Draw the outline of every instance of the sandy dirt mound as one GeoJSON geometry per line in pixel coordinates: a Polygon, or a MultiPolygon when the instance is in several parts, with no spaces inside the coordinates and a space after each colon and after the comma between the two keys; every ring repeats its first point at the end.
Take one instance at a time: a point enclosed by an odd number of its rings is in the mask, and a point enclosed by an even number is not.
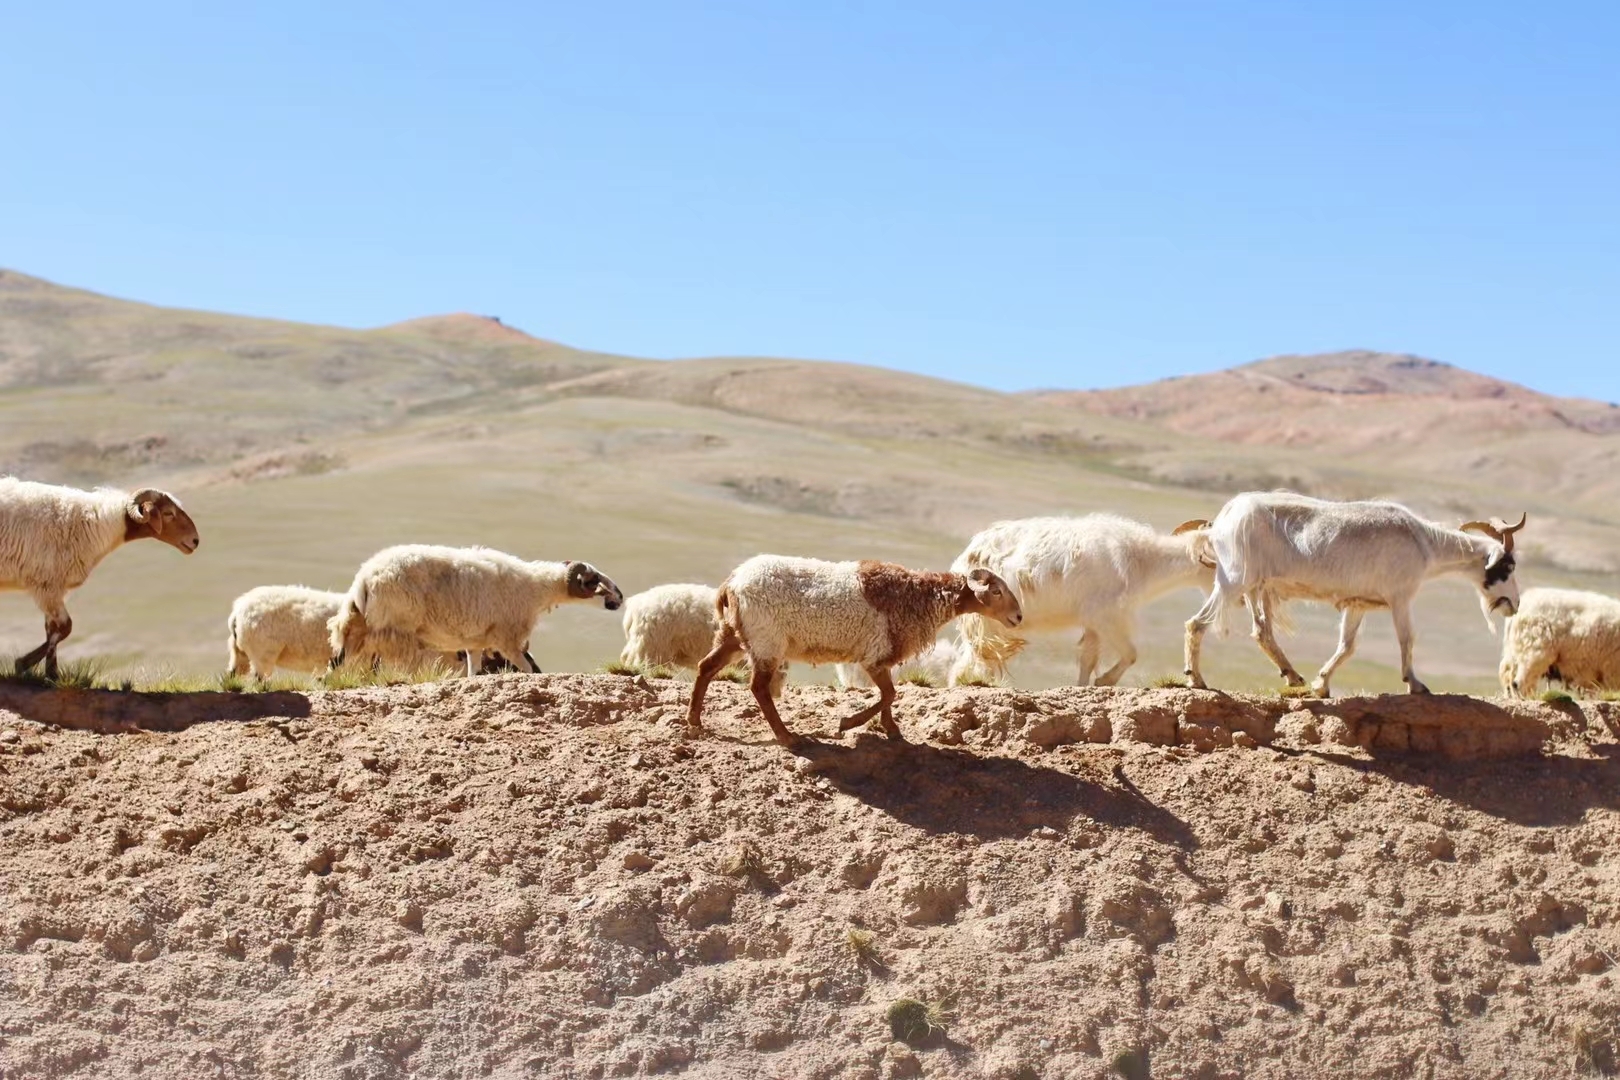
{"type": "Polygon", "coordinates": [[[788,725],[825,738],[798,757],[775,746],[741,686],[715,686],[704,738],[679,737],[685,684],[604,676],[503,676],[458,683],[328,693],[154,697],[0,688],[0,1076],[367,1077],[417,1076],[990,1077],[1576,1076],[1613,1073],[1620,1030],[1616,872],[1620,778],[1611,707],[1377,697],[1320,703],[1173,690],[901,690],[902,746],[870,733],[829,737],[856,696],[790,687],[782,708],[788,725]]]}

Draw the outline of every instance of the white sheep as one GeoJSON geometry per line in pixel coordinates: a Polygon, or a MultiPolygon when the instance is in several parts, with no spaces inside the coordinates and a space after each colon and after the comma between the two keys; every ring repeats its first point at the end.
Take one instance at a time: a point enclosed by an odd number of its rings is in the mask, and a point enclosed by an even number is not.
{"type": "Polygon", "coordinates": [[[58,676],[57,647],[72,631],[72,620],[65,606],[65,594],[81,585],[106,556],[126,542],[149,537],[159,539],[189,556],[201,542],[194,522],[172,495],[152,488],[131,493],[112,489],[84,490],[0,476],[0,590],[27,591],[45,617],[46,642],[16,660],[16,671],[25,672],[44,659],[47,678],[58,676]]]}
{"type": "MultiPolygon", "coordinates": [[[[941,685],[947,682],[958,656],[957,643],[946,639],[939,639],[915,656],[896,666],[891,677],[903,682],[912,677],[920,678],[934,685],[941,685]]],[[[849,663],[835,664],[836,676],[841,687],[845,689],[865,689],[873,685],[860,666],[849,663]]]]}
{"type": "Polygon", "coordinates": [[[1531,588],[1522,593],[1517,614],[1507,621],[1500,664],[1500,679],[1504,692],[1513,697],[1532,691],[1543,678],[1556,679],[1571,687],[1592,691],[1620,686],[1620,599],[1593,592],[1550,588],[1531,588]]]}
{"type": "Polygon", "coordinates": [[[330,625],[333,666],[354,658],[382,656],[384,642],[397,649],[407,642],[434,651],[467,653],[467,675],[479,674],[486,653],[497,653],[520,670],[539,671],[526,647],[538,618],[561,603],[602,598],[605,609],[617,610],[624,600],[618,587],[588,563],[531,561],[485,547],[458,548],[432,545],[404,545],[387,548],[370,557],[358,570],[342,610],[330,625]]]}
{"type": "MultiPolygon", "coordinates": [[[[253,587],[235,600],[227,621],[230,671],[239,677],[251,674],[262,682],[280,668],[305,673],[324,673],[331,660],[330,625],[343,608],[347,595],[293,584],[253,587]]],[[[409,671],[437,664],[449,668],[466,662],[455,654],[419,649],[413,641],[384,640],[376,642],[380,661],[409,671]]]]}
{"type": "Polygon", "coordinates": [[[1019,635],[1007,635],[983,617],[968,615],[958,622],[959,647],[949,680],[953,685],[970,676],[994,681],[1006,678],[1008,662],[1027,644],[1027,633],[1081,630],[1077,644],[1078,684],[1091,684],[1104,649],[1115,658],[1112,665],[1094,678],[1095,685],[1114,685],[1138,657],[1133,638],[1134,613],[1143,605],[1174,590],[1189,587],[1209,588],[1213,579],[1213,560],[1207,545],[1206,520],[1188,521],[1166,535],[1142,523],[1105,512],[1075,517],[1043,517],[997,522],[974,536],[951,566],[958,573],[982,566],[1000,575],[1016,588],[1025,618],[1019,635]]]}
{"type": "Polygon", "coordinates": [[[628,597],[624,604],[623,627],[626,643],[620,657],[623,663],[640,667],[670,666],[694,669],[709,652],[720,624],[715,612],[717,589],[701,584],[680,583],[659,585],[628,597]]]}
{"type": "Polygon", "coordinates": [[[1513,552],[1514,535],[1525,523],[1470,521],[1454,529],[1423,519],[1402,505],[1381,501],[1333,502],[1287,492],[1243,493],[1227,501],[1208,529],[1216,563],[1215,586],[1201,609],[1186,623],[1185,668],[1191,686],[1204,687],[1198,660],[1203,636],[1229,606],[1247,602],[1254,620],[1254,638],[1291,687],[1305,684],[1277,644],[1274,632],[1279,605],[1297,599],[1331,603],[1342,612],[1339,644],[1311,687],[1316,696],[1328,696],[1330,677],[1352,653],[1365,611],[1388,607],[1399,644],[1402,677],[1412,694],[1429,692],[1413,670],[1411,603],[1425,580],[1444,574],[1465,575],[1475,584],[1488,625],[1493,611],[1514,616],[1519,600],[1513,552]]]}
{"type": "Polygon", "coordinates": [[[741,653],[749,657],[752,692],[779,743],[794,747],[800,740],[781,722],[770,693],[771,678],[784,661],[859,663],[880,691],[878,701],[841,721],[840,732],[878,717],[890,738],[902,738],[890,710],[896,693],[889,669],[928,647],[945,624],[966,613],[983,613],[1015,627],[1022,617],[1016,595],[999,576],[981,567],[966,574],[913,571],[895,564],[870,561],[838,562],[760,554],[737,566],[718,590],[716,610],[722,625],[707,656],[700,663],[687,718],[688,730],[699,731],[703,699],[714,676],[741,653]]]}

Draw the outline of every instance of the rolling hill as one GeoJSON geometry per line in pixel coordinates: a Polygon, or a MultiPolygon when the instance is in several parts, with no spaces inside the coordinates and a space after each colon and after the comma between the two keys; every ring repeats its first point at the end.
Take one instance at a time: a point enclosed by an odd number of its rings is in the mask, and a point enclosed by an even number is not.
{"type": "MultiPolygon", "coordinates": [[[[152,307],[0,271],[0,471],[73,484],[151,484],[175,490],[199,522],[206,544],[192,560],[151,544],[118,551],[70,601],[77,625],[63,658],[99,656],[119,670],[210,672],[224,665],[224,616],[234,595],[258,583],[295,582],[340,589],[366,554],[397,541],[485,543],[535,558],[589,558],[631,591],[669,580],[717,580],[740,559],[762,550],[945,566],[974,530],[999,517],[1109,509],[1165,526],[1213,512],[1231,491],[1283,485],[1330,495],[1392,495],[1442,519],[1529,510],[1524,580],[1612,589],[1620,585],[1620,517],[1614,510],[1620,435],[1610,405],[1554,399],[1432,362],[1367,354],[1288,358],[1120,391],[1008,394],[878,368],[758,357],[652,361],[573,349],[478,315],[437,316],[365,331],[152,307]]],[[[1495,645],[1462,584],[1436,584],[1420,601],[1419,667],[1435,688],[1485,690],[1494,685],[1495,645]]],[[[547,670],[591,670],[618,653],[618,619],[598,609],[570,608],[543,621],[533,651],[547,670]]],[[[1197,604],[1192,594],[1164,599],[1144,614],[1135,682],[1179,671],[1180,624],[1197,604]]],[[[1271,672],[1250,643],[1234,637],[1207,650],[1210,676],[1231,686],[1270,686],[1271,672]]],[[[1344,688],[1397,688],[1388,626],[1372,623],[1366,645],[1340,678],[1344,688]]],[[[1072,641],[1039,642],[1016,673],[1021,685],[1045,686],[1072,678],[1072,641]]],[[[39,619],[26,598],[0,594],[0,656],[37,644],[39,619]]],[[[1331,613],[1303,611],[1296,662],[1316,663],[1330,649],[1331,613]]]]}

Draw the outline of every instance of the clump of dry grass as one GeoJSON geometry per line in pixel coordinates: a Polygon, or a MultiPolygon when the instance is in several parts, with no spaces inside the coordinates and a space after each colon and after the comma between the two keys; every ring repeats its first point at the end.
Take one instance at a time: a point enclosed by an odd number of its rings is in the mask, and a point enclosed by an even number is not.
{"type": "Polygon", "coordinates": [[[942,1036],[948,1034],[948,1026],[955,1019],[947,1002],[939,1001],[927,1001],[904,996],[890,1004],[886,1013],[894,1038],[913,1044],[923,1043],[936,1035],[942,1036]]]}
{"type": "Polygon", "coordinates": [[[734,664],[723,669],[716,675],[717,679],[740,684],[747,684],[751,680],[748,667],[742,664],[734,664]]]}
{"type": "Polygon", "coordinates": [[[956,686],[977,687],[982,687],[987,688],[994,687],[996,684],[989,679],[979,675],[969,674],[965,674],[957,680],[956,686]]]}
{"type": "Polygon", "coordinates": [[[668,665],[641,665],[629,663],[619,660],[614,660],[603,665],[598,669],[604,673],[630,677],[640,676],[650,679],[669,679],[674,677],[674,669],[668,665]]]}
{"type": "Polygon", "coordinates": [[[756,845],[750,841],[743,841],[734,847],[727,856],[722,866],[723,872],[728,876],[745,878],[750,880],[765,877],[765,866],[762,854],[756,845]]]}
{"type": "Polygon", "coordinates": [[[910,671],[900,676],[897,681],[901,684],[913,685],[928,688],[938,688],[940,684],[938,679],[928,672],[922,671],[910,671]]]}
{"type": "Polygon", "coordinates": [[[877,945],[876,935],[872,931],[852,926],[847,933],[846,942],[853,953],[859,966],[874,972],[882,972],[887,970],[887,965],[877,945]]]}
{"type": "Polygon", "coordinates": [[[1171,675],[1155,677],[1148,685],[1152,688],[1186,688],[1188,684],[1185,676],[1171,675]]]}

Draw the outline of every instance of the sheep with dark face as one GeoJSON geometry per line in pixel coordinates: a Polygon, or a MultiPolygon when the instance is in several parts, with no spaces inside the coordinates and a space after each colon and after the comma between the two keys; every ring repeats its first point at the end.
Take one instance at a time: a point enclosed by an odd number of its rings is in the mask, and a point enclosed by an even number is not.
{"type": "Polygon", "coordinates": [[[895,564],[870,561],[838,562],[760,554],[739,565],[719,588],[716,609],[721,625],[710,652],[700,663],[688,714],[688,730],[701,731],[701,711],[708,685],[721,669],[744,653],[750,662],[752,692],[779,743],[793,747],[800,741],[782,722],[770,694],[771,679],[782,664],[791,661],[859,664],[880,691],[878,701],[841,721],[841,732],[878,718],[890,738],[902,738],[890,709],[896,693],[889,671],[896,665],[930,647],[943,626],[963,614],[987,614],[1006,625],[1017,626],[1022,617],[1017,597],[1001,578],[982,567],[965,574],[913,571],[895,564]]]}
{"type": "Polygon", "coordinates": [[[409,643],[428,650],[467,653],[467,675],[481,673],[486,653],[497,654],[520,671],[539,671],[526,647],[538,618],[560,604],[600,599],[607,610],[618,610],[624,599],[618,587],[589,563],[575,561],[534,563],[487,547],[459,548],[430,545],[402,545],[381,550],[360,566],[343,609],[330,625],[333,665],[381,655],[380,642],[409,643]]]}
{"type": "Polygon", "coordinates": [[[58,677],[57,647],[72,631],[72,621],[65,606],[65,594],[83,584],[93,569],[114,550],[130,540],[155,538],[189,555],[201,544],[195,523],[174,496],[154,488],[131,492],[109,489],[84,490],[0,476],[0,590],[27,591],[45,617],[46,641],[17,659],[16,670],[23,673],[44,660],[46,677],[58,677]]]}
{"type": "Polygon", "coordinates": [[[1453,529],[1425,520],[1399,504],[1379,501],[1332,502],[1286,492],[1238,494],[1223,507],[1209,527],[1209,541],[1216,563],[1214,588],[1205,604],[1186,624],[1186,672],[1193,687],[1205,686],[1198,666],[1202,636],[1227,607],[1246,601],[1254,621],[1254,637],[1290,686],[1305,685],[1274,639],[1278,605],[1295,599],[1331,603],[1342,612],[1339,646],[1311,686],[1317,696],[1328,696],[1330,676],[1352,653],[1365,611],[1389,608],[1399,644],[1402,677],[1413,694],[1429,692],[1413,671],[1411,602],[1425,581],[1445,573],[1468,577],[1477,586],[1488,625],[1493,612],[1513,616],[1519,605],[1513,550],[1514,535],[1525,523],[1471,521],[1453,529]]]}

